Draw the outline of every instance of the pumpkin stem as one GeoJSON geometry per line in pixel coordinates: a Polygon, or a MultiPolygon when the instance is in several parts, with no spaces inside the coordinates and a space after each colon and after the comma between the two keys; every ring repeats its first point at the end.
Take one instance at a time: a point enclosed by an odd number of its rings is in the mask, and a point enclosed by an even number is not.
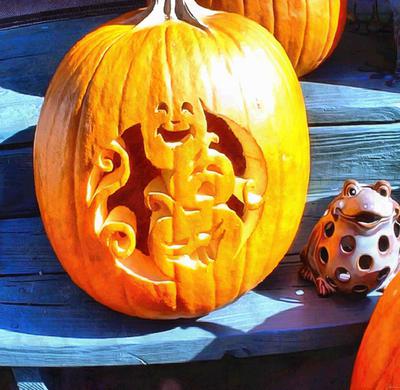
{"type": "Polygon", "coordinates": [[[198,5],[194,0],[148,0],[149,5],[148,9],[152,11],[148,15],[140,24],[141,26],[149,24],[153,21],[154,16],[158,15],[162,15],[164,20],[178,20],[186,22],[194,26],[208,31],[208,27],[202,23],[201,19],[206,16],[212,15],[214,12],[198,5]]]}

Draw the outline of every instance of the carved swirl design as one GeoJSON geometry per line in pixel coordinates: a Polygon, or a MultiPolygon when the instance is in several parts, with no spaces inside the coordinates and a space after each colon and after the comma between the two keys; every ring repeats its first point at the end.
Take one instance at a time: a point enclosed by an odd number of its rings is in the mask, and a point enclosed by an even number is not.
{"type": "Polygon", "coordinates": [[[203,149],[195,155],[191,156],[191,151],[177,148],[175,152],[175,159],[177,163],[174,170],[162,170],[161,175],[148,184],[145,190],[145,201],[152,212],[149,239],[149,247],[152,257],[165,274],[173,275],[173,263],[175,261],[188,263],[198,261],[207,264],[218,259],[221,255],[235,258],[241,247],[244,230],[244,223],[234,210],[230,209],[227,204],[228,200],[235,194],[246,210],[254,210],[262,206],[262,197],[254,193],[255,186],[253,181],[236,177],[231,162],[225,155],[210,147],[210,142],[219,143],[217,135],[212,133],[206,133],[207,143],[203,143],[203,149]]]}
{"type": "Polygon", "coordinates": [[[95,233],[104,244],[109,248],[113,256],[118,259],[123,259],[128,257],[134,252],[136,245],[136,218],[133,212],[124,206],[117,206],[108,213],[107,202],[108,198],[122,187],[126,185],[130,175],[129,156],[125,149],[125,145],[122,139],[112,141],[108,148],[99,151],[92,171],[89,178],[86,200],[88,207],[95,207],[95,233]]]}
{"type": "MultiPolygon", "coordinates": [[[[224,153],[213,148],[219,141],[218,135],[207,130],[207,122],[201,107],[197,110],[190,104],[186,102],[182,105],[182,121],[167,120],[170,111],[166,103],[160,104],[156,112],[162,117],[161,124],[157,124],[155,138],[151,139],[151,133],[142,128],[146,157],[160,173],[144,187],[144,204],[151,212],[149,229],[147,233],[147,245],[151,260],[165,275],[173,277],[174,273],[174,262],[179,262],[194,268],[202,264],[206,265],[217,260],[221,257],[233,259],[238,255],[257,223],[263,200],[262,196],[256,193],[256,183],[251,179],[236,177],[232,162],[224,153]],[[233,197],[243,205],[244,219],[227,205],[233,197]]],[[[127,185],[130,175],[130,160],[124,140],[121,137],[111,142],[106,148],[101,148],[95,157],[95,162],[89,178],[86,199],[87,205],[94,208],[94,230],[100,241],[109,249],[115,260],[125,260],[136,251],[137,224],[136,216],[127,205],[118,205],[109,211],[108,202],[109,197],[127,185]]],[[[130,193],[126,187],[126,194],[130,193]]]]}

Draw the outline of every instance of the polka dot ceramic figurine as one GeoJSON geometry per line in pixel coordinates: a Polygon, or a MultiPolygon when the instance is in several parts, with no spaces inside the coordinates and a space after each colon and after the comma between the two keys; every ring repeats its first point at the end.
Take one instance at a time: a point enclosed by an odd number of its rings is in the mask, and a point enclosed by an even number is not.
{"type": "Polygon", "coordinates": [[[364,295],[376,288],[384,289],[397,272],[399,267],[400,231],[400,205],[391,198],[391,185],[385,181],[379,181],[373,185],[367,185],[361,184],[354,180],[347,180],[344,184],[342,192],[332,201],[324,215],[315,226],[307,243],[301,254],[303,266],[299,274],[305,279],[315,283],[319,295],[325,296],[335,292],[351,293],[360,295],[364,295]]]}

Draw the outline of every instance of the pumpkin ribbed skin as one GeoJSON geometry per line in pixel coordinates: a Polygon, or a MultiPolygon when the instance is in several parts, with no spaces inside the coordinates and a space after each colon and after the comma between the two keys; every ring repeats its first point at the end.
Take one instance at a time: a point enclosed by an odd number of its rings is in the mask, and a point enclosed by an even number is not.
{"type": "Polygon", "coordinates": [[[400,335],[399,330],[400,308],[399,294],[400,290],[400,275],[398,275],[389,285],[380,299],[374,311],[364,335],[357,356],[352,377],[351,390],[382,390],[400,388],[400,335]]]}
{"type": "Polygon", "coordinates": [[[273,33],[286,51],[299,77],[305,75],[318,67],[323,61],[327,59],[336,47],[342,34],[346,22],[347,0],[199,0],[200,5],[228,12],[235,12],[250,18],[259,23],[273,33]]]}
{"type": "MultiPolygon", "coordinates": [[[[76,44],[64,58],[48,89],[37,129],[34,150],[35,185],[44,226],[56,254],[73,281],[98,301],[118,311],[134,316],[163,319],[198,316],[228,303],[255,286],[273,270],[289,248],[298,227],[305,202],[309,173],[309,143],[304,102],[298,81],[288,58],[273,36],[257,24],[238,15],[212,12],[198,18],[204,29],[179,20],[155,21],[149,17],[135,28],[143,10],[126,14],[89,34],[76,44]],[[201,219],[190,222],[189,206],[182,207],[170,199],[184,193],[182,202],[189,202],[187,193],[192,182],[182,183],[178,180],[192,159],[179,163],[175,148],[173,184],[167,197],[173,204],[172,216],[158,218],[159,206],[152,208],[149,237],[142,228],[151,203],[150,198],[165,197],[162,181],[170,176],[169,149],[152,149],[151,136],[161,122],[172,128],[182,102],[190,102],[186,111],[194,111],[193,128],[204,128],[204,111],[207,117],[209,132],[228,122],[246,166],[241,175],[254,181],[263,203],[254,209],[246,208],[240,218],[223,202],[212,209],[214,217],[226,222],[214,260],[206,263],[185,256],[175,261],[165,261],[159,241],[166,235],[172,240],[199,225],[208,218],[205,205],[201,219]],[[135,159],[143,152],[143,143],[148,162],[137,163],[135,159]],[[133,252],[135,235],[138,245],[133,252]],[[172,218],[173,226],[166,224],[172,218]],[[116,226],[122,231],[115,233],[116,226]]],[[[218,183],[229,177],[230,165],[223,153],[235,161],[233,146],[224,147],[225,135],[220,133],[221,154],[209,148],[205,151],[222,164],[227,174],[221,176],[212,172],[218,183]]],[[[225,183],[221,188],[222,193],[232,191],[231,184],[225,183]]],[[[204,195],[199,201],[206,205],[213,197],[204,195]]]]}

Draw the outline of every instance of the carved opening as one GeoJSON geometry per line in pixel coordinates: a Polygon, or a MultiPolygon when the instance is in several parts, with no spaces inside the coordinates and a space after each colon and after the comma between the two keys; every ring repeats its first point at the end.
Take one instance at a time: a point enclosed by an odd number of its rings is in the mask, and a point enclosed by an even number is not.
{"type": "Polygon", "coordinates": [[[369,289],[368,286],[364,285],[357,285],[353,287],[352,292],[358,294],[365,294],[367,293],[369,289]]]}
{"type": "Polygon", "coordinates": [[[340,245],[340,247],[344,253],[349,253],[353,252],[356,246],[356,241],[354,237],[349,235],[348,236],[344,236],[341,240],[340,245]]]}
{"type": "Polygon", "coordinates": [[[378,245],[380,252],[385,252],[389,249],[390,245],[390,242],[388,237],[386,236],[382,236],[379,238],[378,245]]]}
{"type": "Polygon", "coordinates": [[[335,230],[335,226],[333,222],[329,222],[325,225],[324,230],[324,232],[326,237],[329,238],[333,236],[335,230]]]}
{"type": "Polygon", "coordinates": [[[166,113],[170,112],[169,111],[168,105],[164,102],[160,102],[158,106],[157,107],[156,111],[158,112],[162,111],[166,113]]]}
{"type": "Polygon", "coordinates": [[[371,268],[373,263],[373,259],[371,256],[367,255],[362,255],[359,260],[359,267],[360,269],[365,271],[370,269],[371,268]]]}
{"type": "Polygon", "coordinates": [[[357,222],[364,223],[368,224],[371,223],[377,222],[381,220],[381,216],[371,212],[360,212],[356,217],[357,222]]]}
{"type": "Polygon", "coordinates": [[[323,264],[327,264],[329,260],[329,255],[328,251],[325,247],[321,247],[319,251],[319,255],[320,259],[323,264]]]}
{"type": "Polygon", "coordinates": [[[397,239],[398,238],[400,237],[400,225],[398,221],[397,220],[394,224],[393,229],[394,227],[394,233],[397,239]]]}
{"type": "Polygon", "coordinates": [[[389,274],[391,270],[390,267],[385,267],[378,273],[377,280],[379,282],[381,282],[386,279],[389,274]]]}
{"type": "Polygon", "coordinates": [[[137,220],[136,247],[145,254],[149,254],[147,241],[150,223],[151,211],[145,205],[144,194],[144,190],[151,180],[160,175],[159,170],[154,167],[145,155],[144,146],[140,125],[135,125],[125,131],[122,137],[126,145],[126,150],[130,157],[130,169],[131,173],[128,181],[124,187],[108,198],[108,206],[109,210],[121,205],[128,207],[136,216],[137,220]]]}
{"type": "Polygon", "coordinates": [[[337,284],[336,283],[333,279],[328,276],[327,275],[326,280],[332,287],[337,288],[337,284]]]}
{"type": "Polygon", "coordinates": [[[344,283],[349,282],[351,278],[351,274],[350,273],[347,269],[343,267],[338,267],[340,268],[337,268],[335,273],[336,277],[340,282],[344,283]]]}
{"type": "Polygon", "coordinates": [[[191,133],[190,129],[186,130],[176,131],[169,131],[162,127],[160,127],[157,131],[158,134],[163,138],[164,142],[169,143],[183,143],[185,140],[191,133]]]}
{"type": "Polygon", "coordinates": [[[242,146],[238,139],[234,134],[232,130],[226,122],[226,121],[219,117],[206,111],[205,114],[208,127],[208,131],[217,134],[219,138],[219,143],[212,143],[210,147],[226,155],[232,163],[236,177],[243,177],[246,167],[246,161],[244,155],[242,146]]]}
{"type": "Polygon", "coordinates": [[[241,218],[243,217],[244,213],[244,204],[234,195],[232,195],[230,199],[229,199],[227,203],[228,207],[232,210],[241,218]]]}
{"type": "Polygon", "coordinates": [[[118,153],[114,153],[112,159],[113,166],[113,170],[115,170],[121,166],[121,157],[118,153]]]}
{"type": "MultiPolygon", "coordinates": [[[[219,138],[219,143],[212,143],[210,147],[226,155],[233,165],[234,172],[236,177],[243,177],[246,169],[246,161],[244,156],[243,147],[225,120],[217,116],[206,111],[205,114],[209,132],[215,133],[219,138]]],[[[227,204],[230,209],[234,210],[239,217],[242,218],[244,213],[244,204],[233,194],[227,203],[227,204]]]]}

